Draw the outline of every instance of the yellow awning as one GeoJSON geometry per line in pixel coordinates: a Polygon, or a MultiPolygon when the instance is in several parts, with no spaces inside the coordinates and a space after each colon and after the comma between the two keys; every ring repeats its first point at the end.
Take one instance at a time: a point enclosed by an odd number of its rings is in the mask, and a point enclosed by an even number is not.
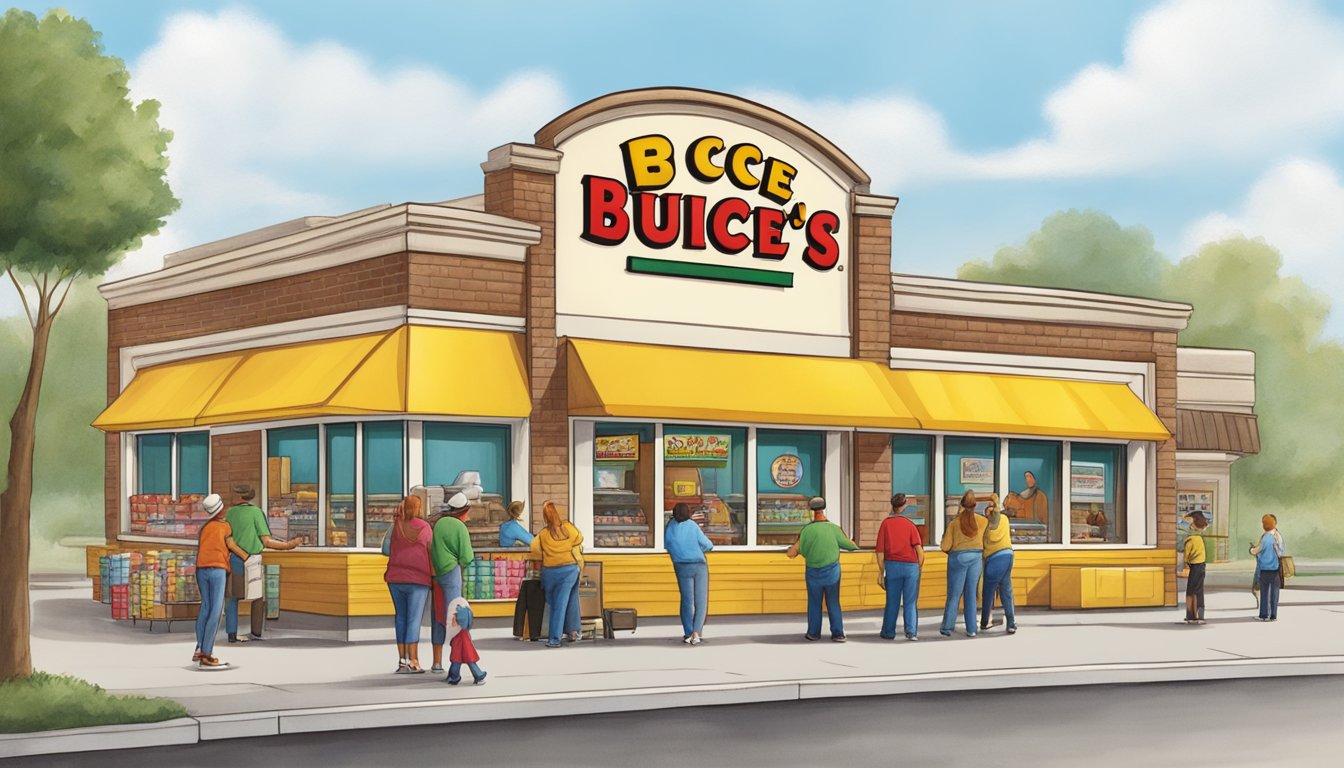
{"type": "Polygon", "coordinates": [[[792,425],[875,427],[899,429],[920,428],[916,421],[885,380],[885,368],[875,363],[848,359],[807,357],[669,347],[614,342],[570,339],[568,355],[568,399],[570,415],[737,421],[792,425]]]}
{"type": "Polygon", "coordinates": [[[900,370],[886,372],[893,390],[909,406],[924,430],[1071,437],[1092,437],[1130,440],[1165,441],[1171,436],[1157,417],[1125,384],[1066,380],[1047,378],[981,373],[900,370]]]}
{"type": "Polygon", "coordinates": [[[403,326],[386,332],[251,350],[165,364],[139,371],[122,393],[92,424],[105,431],[128,431],[340,415],[421,414],[521,418],[529,415],[531,399],[522,354],[520,333],[420,326],[403,326]]]}

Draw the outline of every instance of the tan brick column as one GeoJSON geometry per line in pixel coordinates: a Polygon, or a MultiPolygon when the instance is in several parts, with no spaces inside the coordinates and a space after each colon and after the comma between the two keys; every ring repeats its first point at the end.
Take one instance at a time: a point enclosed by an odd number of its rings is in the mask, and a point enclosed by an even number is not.
{"type": "Polygon", "coordinates": [[[263,460],[262,435],[260,430],[246,432],[211,436],[210,448],[211,476],[211,491],[221,496],[227,505],[231,505],[233,500],[232,487],[237,484],[251,485],[257,493],[257,503],[259,507],[268,490],[261,485],[263,460]]]}
{"type": "MultiPolygon", "coordinates": [[[[1155,366],[1157,415],[1173,437],[1158,446],[1156,467],[1157,503],[1157,548],[1174,552],[1176,544],[1176,444],[1177,362],[1176,358],[1177,332],[1154,332],[1152,344],[1155,366]]],[[[1178,601],[1175,558],[1173,564],[1166,567],[1166,604],[1174,606],[1178,601]]]]}
{"type": "Polygon", "coordinates": [[[485,174],[485,211],[538,225],[541,230],[541,242],[529,248],[524,287],[527,345],[526,360],[532,397],[530,424],[529,508],[534,531],[542,524],[541,505],[548,498],[568,507],[569,475],[569,447],[564,339],[555,336],[555,179],[561,155],[560,151],[532,145],[510,144],[492,149],[482,168],[485,174]]]}
{"type": "MultiPolygon", "coordinates": [[[[892,305],[891,264],[891,219],[898,199],[856,192],[852,205],[853,215],[851,309],[852,357],[888,366],[890,358],[892,305]]],[[[855,436],[854,456],[855,488],[854,510],[856,543],[867,548],[875,545],[877,528],[888,513],[891,493],[890,438],[889,434],[857,432],[855,436]]]]}

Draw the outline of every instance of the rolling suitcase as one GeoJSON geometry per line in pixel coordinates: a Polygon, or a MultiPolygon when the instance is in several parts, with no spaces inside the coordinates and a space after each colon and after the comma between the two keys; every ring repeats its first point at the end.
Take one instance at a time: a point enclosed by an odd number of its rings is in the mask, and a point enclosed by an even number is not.
{"type": "Polygon", "coordinates": [[[545,600],[540,581],[536,579],[525,579],[521,583],[515,607],[513,634],[517,639],[535,641],[539,640],[543,632],[544,622],[545,600]]]}

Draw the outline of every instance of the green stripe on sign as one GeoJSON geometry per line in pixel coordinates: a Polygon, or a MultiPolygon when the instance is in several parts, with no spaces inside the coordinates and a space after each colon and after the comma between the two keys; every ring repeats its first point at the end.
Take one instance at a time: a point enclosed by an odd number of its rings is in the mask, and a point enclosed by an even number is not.
{"type": "Polygon", "coordinates": [[[747,284],[780,287],[793,287],[793,274],[759,269],[676,261],[628,256],[626,271],[634,273],[681,277],[747,284]]]}

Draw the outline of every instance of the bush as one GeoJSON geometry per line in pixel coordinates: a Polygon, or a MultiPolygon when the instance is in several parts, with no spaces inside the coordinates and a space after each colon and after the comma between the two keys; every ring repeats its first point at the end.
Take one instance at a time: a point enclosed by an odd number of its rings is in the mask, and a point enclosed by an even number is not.
{"type": "Polygon", "coordinates": [[[167,699],[136,696],[116,696],[89,682],[66,675],[55,675],[36,671],[29,679],[0,681],[0,733],[20,733],[108,725],[159,722],[188,715],[186,709],[178,703],[167,699]]]}

